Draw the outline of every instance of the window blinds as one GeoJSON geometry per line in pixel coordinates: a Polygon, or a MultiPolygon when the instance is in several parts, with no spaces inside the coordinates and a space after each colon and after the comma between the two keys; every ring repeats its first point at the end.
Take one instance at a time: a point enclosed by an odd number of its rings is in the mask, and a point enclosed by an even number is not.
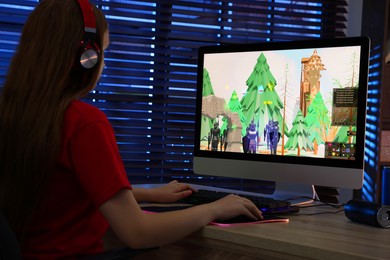
{"type": "MultiPolygon", "coordinates": [[[[220,1],[206,0],[168,0],[160,1],[92,0],[105,14],[109,24],[110,36],[110,45],[105,54],[106,67],[96,89],[87,96],[84,100],[98,107],[105,112],[114,128],[121,153],[131,183],[150,183],[167,182],[173,179],[200,184],[247,190],[257,190],[260,186],[272,189],[273,183],[194,175],[192,171],[192,158],[194,138],[196,84],[197,48],[202,45],[283,41],[312,38],[332,38],[345,36],[347,7],[347,1],[333,0],[299,1],[277,0],[220,1]]],[[[23,24],[37,1],[22,1],[0,0],[0,86],[3,84],[9,62],[15,49],[23,24]]]]}

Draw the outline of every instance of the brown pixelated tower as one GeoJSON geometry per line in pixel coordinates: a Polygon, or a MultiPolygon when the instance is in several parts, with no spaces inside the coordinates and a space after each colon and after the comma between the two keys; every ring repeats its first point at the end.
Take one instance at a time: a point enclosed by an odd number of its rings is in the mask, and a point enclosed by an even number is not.
{"type": "Polygon", "coordinates": [[[320,85],[321,71],[326,69],[321,60],[321,58],[318,54],[315,48],[311,57],[307,58],[302,58],[301,63],[301,78],[300,101],[300,109],[304,117],[305,117],[307,113],[307,109],[311,103],[311,101],[320,90],[320,85]]]}

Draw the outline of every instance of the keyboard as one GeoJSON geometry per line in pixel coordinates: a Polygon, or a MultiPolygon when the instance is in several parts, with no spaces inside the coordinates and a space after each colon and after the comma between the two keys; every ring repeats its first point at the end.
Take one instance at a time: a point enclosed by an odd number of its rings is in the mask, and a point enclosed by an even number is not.
{"type": "MultiPolygon", "coordinates": [[[[233,193],[250,200],[265,214],[289,213],[298,212],[299,208],[295,206],[292,206],[290,202],[261,196],[262,195],[250,195],[237,193],[233,193]]],[[[227,192],[217,191],[212,190],[200,189],[196,191],[198,192],[194,192],[189,196],[180,200],[179,202],[188,204],[197,205],[213,202],[226,196],[232,193],[227,192]]]]}

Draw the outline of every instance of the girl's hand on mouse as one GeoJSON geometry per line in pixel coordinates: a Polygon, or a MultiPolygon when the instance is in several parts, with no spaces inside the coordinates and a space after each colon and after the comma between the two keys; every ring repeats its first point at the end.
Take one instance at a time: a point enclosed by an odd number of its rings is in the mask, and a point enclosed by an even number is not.
{"type": "Polygon", "coordinates": [[[236,217],[240,215],[244,215],[255,220],[258,219],[263,219],[262,212],[249,200],[245,198],[235,195],[231,194],[223,198],[210,204],[210,206],[213,206],[216,211],[215,219],[222,220],[230,219],[236,217]]]}

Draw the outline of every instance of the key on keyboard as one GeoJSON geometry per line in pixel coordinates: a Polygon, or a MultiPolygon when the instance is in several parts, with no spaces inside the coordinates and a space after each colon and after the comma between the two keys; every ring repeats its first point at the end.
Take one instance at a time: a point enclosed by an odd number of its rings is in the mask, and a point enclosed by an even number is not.
{"type": "MultiPolygon", "coordinates": [[[[243,194],[236,194],[246,198],[250,200],[264,213],[279,213],[296,212],[300,209],[294,206],[291,206],[290,202],[275,199],[266,197],[258,196],[243,194]]],[[[203,189],[199,189],[198,191],[187,197],[180,200],[179,202],[191,204],[196,205],[204,204],[212,202],[222,198],[232,193],[217,191],[203,189]]]]}

